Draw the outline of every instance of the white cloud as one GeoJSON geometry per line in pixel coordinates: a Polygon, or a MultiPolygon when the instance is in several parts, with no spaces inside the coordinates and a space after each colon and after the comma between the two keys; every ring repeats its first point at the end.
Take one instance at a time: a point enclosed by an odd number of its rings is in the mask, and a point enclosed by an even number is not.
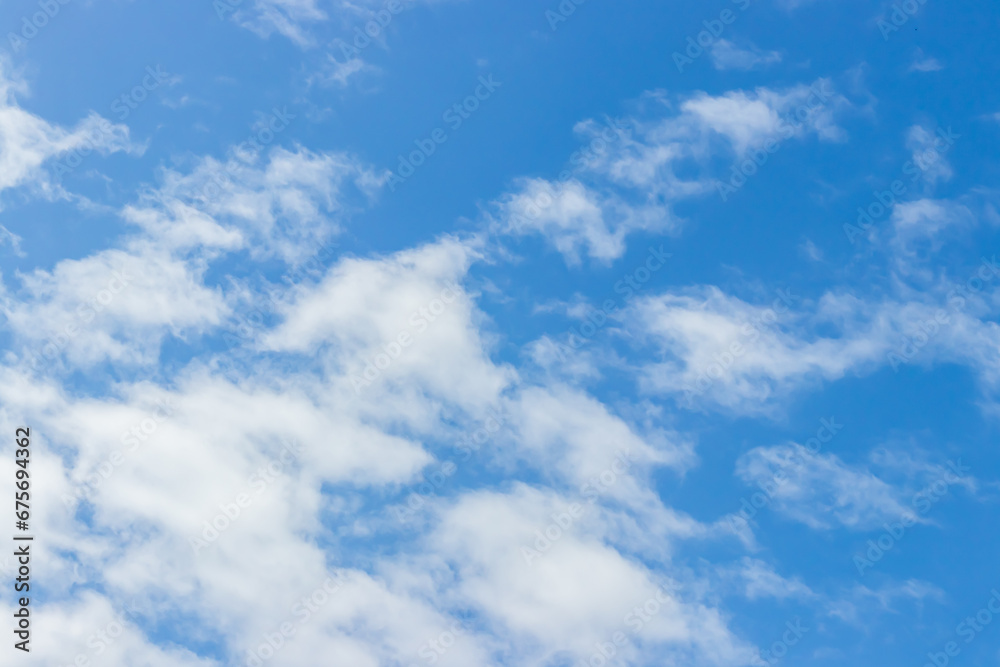
{"type": "MultiPolygon", "coordinates": [[[[419,444],[388,433],[388,423],[376,428],[323,387],[302,378],[290,380],[293,388],[279,390],[258,385],[236,386],[196,371],[176,380],[173,392],[144,383],[121,386],[122,396],[93,399],[69,397],[53,385],[4,370],[3,404],[32,422],[38,448],[33,469],[50,481],[49,492],[32,508],[36,527],[57,537],[35,552],[35,562],[64,582],[51,590],[45,613],[55,613],[64,601],[73,620],[60,622],[82,637],[103,628],[102,615],[81,606],[72,586],[100,581],[109,603],[117,607],[133,599],[159,622],[185,624],[197,618],[205,629],[191,638],[212,636],[236,656],[287,620],[295,620],[294,604],[329,577],[325,555],[311,536],[324,533],[319,520],[322,484],[345,485],[356,488],[410,480],[430,460],[419,444]],[[195,552],[190,540],[206,538],[205,525],[228,510],[231,524],[195,552]],[[89,478],[90,519],[79,521],[76,502],[66,502],[89,478]],[[280,466],[282,442],[301,443],[302,452],[280,466]],[[145,427],[159,401],[169,406],[168,414],[158,413],[157,427],[145,427]],[[251,499],[234,518],[232,507],[242,493],[251,499]],[[144,436],[135,448],[127,446],[130,432],[144,436]],[[296,567],[277,572],[273,562],[294,562],[296,567]],[[255,604],[264,596],[273,604],[255,604]]],[[[302,630],[302,636],[281,660],[310,651],[315,655],[365,658],[351,664],[382,664],[392,652],[379,650],[380,643],[396,644],[396,654],[409,650],[407,642],[434,627],[434,610],[388,592],[366,574],[354,572],[351,583],[302,630]],[[383,615],[394,606],[407,611],[384,632],[386,639],[355,634],[359,623],[385,628],[383,615]]],[[[128,648],[144,635],[133,628],[111,655],[136,657],[144,654],[128,648]]],[[[173,662],[160,657],[150,665],[215,665],[174,651],[173,662]]],[[[66,663],[87,647],[73,640],[52,649],[66,663]]],[[[351,513],[324,509],[339,521],[352,520],[351,513]]],[[[12,460],[4,458],[3,472],[13,477],[12,460]]]]}
{"type": "Polygon", "coordinates": [[[493,622],[499,635],[509,637],[518,649],[517,664],[543,665],[556,660],[588,660],[598,642],[607,642],[619,630],[629,636],[629,644],[622,648],[621,657],[632,664],[650,665],[673,659],[691,664],[722,665],[746,664],[750,656],[750,648],[731,634],[718,611],[677,594],[673,581],[658,579],[638,564],[625,558],[583,526],[570,528],[544,555],[529,565],[519,550],[521,546],[532,545],[539,539],[534,531],[552,523],[552,515],[567,511],[568,501],[519,485],[507,494],[479,492],[463,498],[443,515],[439,528],[428,539],[434,554],[456,574],[448,587],[455,602],[472,606],[493,622]],[[648,623],[636,622],[629,611],[655,597],[662,588],[661,598],[648,623]]]}
{"type": "Polygon", "coordinates": [[[4,313],[12,330],[21,340],[22,355],[33,367],[60,368],[63,362],[85,368],[107,360],[129,365],[155,363],[164,337],[201,336],[221,324],[231,308],[221,290],[204,286],[206,270],[219,255],[245,249],[256,259],[276,257],[293,264],[301,263],[339,231],[341,220],[350,212],[348,185],[366,201],[381,181],[345,155],[275,149],[264,160],[255,154],[245,160],[234,155],[225,165],[210,159],[201,160],[190,174],[166,171],[160,188],[146,190],[135,203],[124,207],[122,217],[139,227],[139,232],[126,238],[120,249],[104,250],[86,258],[60,260],[52,270],[40,270],[20,277],[21,290],[4,289],[4,313]]]}
{"type": "MultiPolygon", "coordinates": [[[[213,667],[219,663],[213,660],[199,657],[187,649],[175,646],[160,646],[149,640],[138,624],[153,616],[153,609],[133,601],[115,605],[106,597],[90,590],[83,590],[77,598],[45,605],[33,611],[32,622],[34,631],[50,638],[52,642],[31,642],[32,660],[48,665],[93,664],[99,661],[112,665],[143,664],[152,667],[213,667]]],[[[14,610],[5,604],[3,613],[12,615],[14,610]]]]}
{"type": "Polygon", "coordinates": [[[941,237],[946,231],[965,232],[976,224],[977,217],[969,207],[957,201],[949,200],[937,200],[924,198],[910,201],[897,203],[893,209],[890,220],[893,227],[895,250],[902,256],[906,256],[913,251],[913,246],[922,241],[930,241],[936,248],[942,241],[941,237]]]}
{"type": "MultiPolygon", "coordinates": [[[[517,404],[509,406],[517,434],[516,441],[528,463],[550,474],[558,471],[558,476],[576,488],[606,472],[617,458],[624,452],[623,459],[634,474],[653,463],[682,470],[692,462],[690,444],[676,441],[677,436],[654,436],[660,442],[648,443],[620,419],[612,415],[604,405],[581,392],[559,385],[550,388],[530,387],[522,389],[517,404]]],[[[622,474],[620,481],[606,490],[613,496],[635,493],[637,481],[622,474]]]]}
{"type": "MultiPolygon", "coordinates": [[[[595,644],[630,628],[629,610],[655,596],[665,580],[629,558],[630,553],[665,559],[675,541],[720,536],[720,530],[663,507],[646,478],[655,466],[685,468],[691,450],[673,434],[638,432],[596,400],[566,386],[518,388],[514,372],[490,361],[487,322],[461,283],[480,245],[448,238],[382,258],[342,258],[314,285],[299,285],[279,309],[280,321],[261,344],[283,358],[230,383],[196,361],[172,376],[168,386],[123,380],[104,398],[78,397],[11,368],[3,369],[1,398],[9,414],[23,415],[48,441],[35,469],[52,481],[53,494],[36,508],[39,529],[61,537],[36,555],[67,583],[48,608],[73,633],[51,659],[70,662],[81,649],[75,638],[133,597],[164,622],[196,622],[232,655],[243,656],[294,614],[295,602],[319,586],[345,554],[317,547],[318,539],[365,538],[380,520],[357,510],[356,490],[410,483],[433,459],[424,447],[490,404],[501,402],[509,418],[509,433],[497,441],[518,443],[514,458],[554,473],[551,481],[575,495],[580,484],[607,471],[621,448],[628,450],[628,473],[601,494],[598,509],[535,568],[526,568],[517,547],[564,502],[556,494],[519,485],[511,492],[464,493],[431,509],[432,533],[411,556],[383,556],[369,573],[347,568],[348,581],[277,655],[275,664],[326,665],[331,657],[362,666],[416,660],[422,645],[448,631],[460,610],[473,610],[482,623],[439,659],[442,665],[486,665],[497,646],[513,646],[523,663],[539,665],[554,655],[590,656],[595,644]],[[354,394],[350,375],[408,330],[414,340],[361,396],[354,394]],[[253,499],[218,537],[194,554],[190,540],[205,537],[205,525],[227,511],[242,492],[253,499]],[[302,452],[255,491],[285,440],[303,444],[302,452]],[[85,581],[100,581],[105,597],[85,608],[68,586],[85,581]],[[89,480],[98,480],[88,492],[88,521],[80,522],[71,497],[89,480]],[[146,429],[158,400],[171,405],[170,414],[146,429]],[[136,427],[146,436],[134,451],[125,446],[136,427]],[[305,354],[309,368],[282,361],[305,354]],[[273,562],[295,562],[297,567],[275,572],[273,562]]],[[[53,320],[103,279],[105,268],[142,260],[150,277],[133,299],[121,289],[111,337],[124,351],[125,330],[155,339],[155,331],[216,326],[228,303],[204,285],[204,268],[217,252],[238,247],[242,227],[227,231],[218,220],[223,203],[184,211],[193,227],[174,236],[168,227],[142,221],[146,236],[166,239],[174,254],[154,250],[148,237],[25,278],[25,295],[8,295],[8,308],[26,332],[32,309],[53,320]],[[164,303],[153,287],[163,283],[176,298],[164,303]]],[[[745,664],[751,649],[728,630],[724,614],[691,594],[671,594],[624,652],[632,657],[669,655],[713,665],[745,664]]],[[[149,645],[141,632],[131,629],[111,655],[166,666],[215,664],[210,660],[149,645]]],[[[143,211],[165,215],[181,209],[168,195],[155,194],[143,211]]],[[[512,457],[500,451],[494,459],[504,466],[512,457]]]]}
{"type": "Polygon", "coordinates": [[[49,199],[69,197],[45,166],[55,159],[75,153],[82,155],[94,151],[106,155],[119,151],[136,152],[141,150],[130,143],[128,127],[115,124],[92,112],[71,130],[54,125],[22,108],[17,102],[17,94],[27,95],[28,89],[26,82],[12,77],[6,59],[0,58],[0,193],[11,188],[28,187],[34,195],[49,199]]]}
{"type": "Polygon", "coordinates": [[[168,334],[179,336],[206,331],[209,327],[219,324],[227,308],[220,295],[201,284],[205,265],[176,258],[153,247],[150,243],[137,241],[125,250],[106,250],[79,260],[62,260],[50,271],[39,269],[20,278],[24,288],[18,295],[6,293],[4,314],[11,329],[20,339],[24,356],[33,367],[59,367],[63,358],[72,366],[87,367],[108,360],[126,365],[156,362],[162,339],[168,334]]]}
{"type": "Polygon", "coordinates": [[[340,231],[342,219],[368,200],[382,184],[383,178],[344,153],[316,153],[297,146],[294,151],[278,147],[263,155],[252,150],[234,151],[224,163],[209,157],[199,160],[187,175],[170,169],[164,172],[159,187],[145,191],[136,203],[125,208],[122,215],[167,247],[176,250],[197,248],[246,249],[256,258],[277,257],[288,263],[300,263],[340,231]]]}
{"type": "Polygon", "coordinates": [[[505,219],[508,233],[519,234],[538,232],[548,238],[551,244],[573,264],[579,264],[582,250],[597,261],[608,262],[621,256],[624,251],[624,237],[631,229],[627,220],[616,225],[610,218],[614,213],[612,204],[600,201],[599,196],[577,181],[556,184],[540,179],[531,179],[524,182],[516,193],[509,196],[501,205],[501,214],[505,219]]]}
{"type": "MultiPolygon", "coordinates": [[[[212,377],[197,363],[175,376],[170,389],[143,382],[120,384],[112,397],[84,398],[68,395],[56,386],[5,368],[0,397],[8,411],[36,425],[44,453],[33,463],[54,489],[34,511],[39,531],[60,537],[35,555],[53,571],[80,570],[62,577],[65,589],[53,595],[50,614],[65,605],[63,625],[78,635],[108,614],[83,607],[69,588],[72,582],[99,581],[107,593],[99,602],[103,610],[135,598],[162,622],[196,622],[231,654],[241,656],[294,616],[295,602],[319,587],[345,553],[317,547],[317,538],[366,537],[371,521],[351,505],[351,489],[407,482],[431,461],[418,439],[397,434],[401,428],[432,436],[444,432],[455,407],[470,411],[493,399],[507,379],[485,356],[474,322],[483,323],[465,300],[425,331],[427,345],[411,349],[423,359],[397,360],[406,369],[390,379],[405,393],[402,401],[372,386],[372,394],[352,403],[344,369],[321,361],[326,376],[276,367],[235,384],[212,377]],[[241,492],[253,500],[195,554],[189,540],[205,537],[205,525],[231,508],[241,492]],[[60,501],[88,478],[99,480],[89,495],[89,520],[80,522],[74,504],[60,501]],[[302,453],[267,477],[262,473],[287,441],[302,443],[302,453]],[[172,407],[151,432],[144,425],[160,400],[172,407]],[[132,427],[147,435],[134,451],[121,452],[132,427]],[[273,562],[295,562],[296,568],[274,571],[273,562]],[[113,460],[108,477],[92,475],[113,460]]],[[[523,409],[510,411],[512,426],[538,465],[568,455],[561,472],[572,485],[602,470],[617,447],[627,446],[635,460],[635,476],[601,498],[601,508],[532,569],[517,548],[566,503],[557,495],[517,485],[511,493],[473,492],[440,506],[432,532],[410,556],[383,555],[370,573],[348,568],[344,586],[297,630],[297,637],[278,653],[275,664],[320,665],[334,657],[360,666],[416,660],[423,645],[448,631],[460,611],[473,610],[478,622],[439,660],[442,665],[486,665],[497,646],[513,647],[522,664],[539,665],[554,655],[587,655],[618,631],[631,632],[630,610],[670,583],[623,554],[638,551],[660,556],[672,541],[705,536],[710,529],[664,508],[644,484],[649,465],[679,465],[679,449],[662,441],[652,448],[596,401],[566,389],[536,390],[519,399],[523,409]]],[[[474,251],[451,238],[419,249],[371,260],[344,259],[315,287],[303,287],[270,342],[313,354],[314,346],[337,341],[348,358],[396,327],[426,295],[436,299],[443,281],[463,276],[474,251]]],[[[633,657],[670,655],[711,665],[745,665],[751,649],[728,630],[722,613],[693,596],[670,592],[624,652],[633,657]]],[[[133,630],[111,654],[163,666],[215,664],[186,653],[144,645],[142,633],[133,630]]],[[[67,662],[81,649],[71,636],[53,655],[67,662]]]]}
{"type": "Polygon", "coordinates": [[[726,137],[738,154],[743,154],[748,148],[760,146],[770,139],[801,137],[811,133],[826,141],[843,141],[847,134],[835,123],[835,114],[842,107],[848,105],[847,100],[834,91],[828,79],[820,79],[811,86],[801,85],[782,91],[760,88],[751,93],[740,90],[713,97],[702,92],[683,103],[681,108],[702,126],[726,137]]]}
{"type": "Polygon", "coordinates": [[[369,396],[397,395],[397,400],[405,400],[405,392],[419,391],[446,398],[477,413],[496,403],[502,390],[512,379],[511,370],[496,366],[488,359],[489,337],[480,333],[481,315],[470,298],[458,284],[477,254],[475,246],[447,237],[438,242],[382,258],[366,259],[342,259],[315,288],[301,288],[283,310],[283,321],[263,341],[265,349],[314,355],[318,353],[330,370],[342,374],[354,391],[369,396]]]}
{"type": "Polygon", "coordinates": [[[648,345],[654,350],[637,365],[641,387],[650,393],[671,394],[687,407],[711,408],[744,414],[773,413],[794,391],[836,380],[848,373],[863,374],[889,364],[895,371],[904,363],[960,363],[974,370],[991,392],[1000,380],[1000,360],[994,347],[1000,335],[992,318],[998,271],[996,263],[987,261],[946,278],[923,267],[913,246],[929,238],[935,244],[946,225],[971,226],[968,210],[954,202],[938,207],[932,202],[901,206],[898,220],[900,227],[891,258],[894,278],[890,295],[867,299],[845,292],[828,292],[815,301],[802,301],[786,292],[762,305],[750,304],[711,286],[676,290],[635,300],[623,313],[621,326],[635,346],[648,345]],[[945,219],[923,217],[944,214],[945,219]]]}
{"type": "Polygon", "coordinates": [[[768,306],[755,306],[725,294],[713,286],[641,299],[630,308],[626,326],[655,345],[662,360],[645,365],[643,373],[646,386],[652,391],[684,394],[684,400],[698,404],[713,404],[739,412],[761,411],[795,388],[819,380],[840,378],[845,372],[874,362],[888,349],[889,322],[867,317],[864,305],[850,298],[827,295],[807,318],[796,303],[794,311],[780,297],[768,306]],[[838,327],[842,334],[834,338],[807,334],[819,322],[838,327]]]}

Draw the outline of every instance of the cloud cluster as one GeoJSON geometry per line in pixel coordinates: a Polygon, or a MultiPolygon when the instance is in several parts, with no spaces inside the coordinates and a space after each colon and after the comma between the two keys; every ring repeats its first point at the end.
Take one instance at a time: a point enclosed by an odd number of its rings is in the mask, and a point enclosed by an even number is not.
{"type": "Polygon", "coordinates": [[[718,96],[700,92],[674,102],[661,93],[651,94],[644,104],[653,111],[616,121],[579,123],[576,133],[590,141],[588,147],[570,157],[571,166],[555,180],[535,178],[517,180],[512,191],[495,201],[496,225],[504,233],[517,235],[540,234],[573,265],[579,263],[583,254],[598,262],[607,264],[623,255],[627,236],[636,232],[667,233],[679,231],[682,221],[673,210],[678,203],[699,198],[714,189],[717,179],[712,163],[720,158],[745,158],[751,149],[761,149],[770,141],[814,136],[823,141],[843,141],[846,135],[835,121],[851,104],[834,90],[830,81],[822,78],[814,83],[780,90],[731,91],[718,96]]]}
{"type": "MultiPolygon", "coordinates": [[[[185,665],[410,665],[568,664],[611,650],[629,664],[747,665],[755,649],[736,629],[723,600],[682,554],[690,543],[741,546],[721,520],[696,518],[664,501],[663,479],[679,479],[699,463],[693,438],[671,427],[675,404],[746,415],[773,414],[779,398],[853,374],[888,367],[901,338],[948,306],[950,319],[920,346],[930,358],[976,365],[986,380],[1000,379],[992,290],[966,288],[961,306],[949,306],[950,284],[936,280],[915,295],[914,244],[972,227],[973,208],[928,198],[899,204],[891,215],[890,286],[877,297],[836,287],[810,299],[783,292],[761,304],[708,285],[677,286],[630,298],[599,334],[622,342],[622,358],[593,358],[589,380],[614,367],[637,393],[603,401],[585,383],[533,372],[487,314],[472,274],[480,263],[506,260],[495,246],[538,234],[570,263],[612,263],[625,253],[630,234],[681,230],[674,206],[712,190],[716,158],[743,157],[771,139],[845,141],[839,119],[850,104],[824,80],[787,88],[644,99],[656,111],[618,126],[583,122],[576,129],[593,144],[560,179],[524,178],[494,200],[479,235],[446,235],[382,254],[339,255],[284,293],[228,378],[217,369],[232,353],[212,343],[241,305],[274,285],[220,280],[234,257],[253,266],[296,267],[330,241],[378,191],[385,177],[343,152],[237,146],[225,159],[195,158],[187,169],[168,169],[119,211],[129,230],[112,247],[3,279],[2,307],[13,348],[0,367],[0,426],[27,421],[40,433],[34,469],[49,487],[34,509],[40,541],[37,562],[52,585],[37,621],[61,641],[47,643],[41,656],[56,665],[98,655],[89,637],[106,633],[101,653],[120,664],[185,665]],[[488,414],[503,414],[504,425],[432,500],[419,520],[399,526],[387,508],[477,429],[488,414]],[[127,370],[89,394],[75,386],[71,376],[105,363],[127,370]],[[156,642],[161,626],[190,630],[187,648],[156,642]]],[[[863,464],[785,444],[753,447],[735,464],[738,478],[752,485],[786,471],[772,499],[776,512],[816,530],[867,529],[904,512],[909,496],[940,469],[914,459],[879,457],[863,464]]],[[[2,148],[8,187],[54,189],[41,166],[82,139],[21,110],[4,88],[11,138],[2,148]]],[[[807,601],[819,596],[809,585],[741,552],[717,557],[742,598],[807,601]]],[[[253,29],[309,43],[301,26],[327,18],[318,2],[254,2],[235,13],[253,29]]],[[[866,599],[927,598],[935,589],[911,582],[908,588],[856,591],[838,610],[847,619],[866,599]]],[[[908,149],[926,151],[927,133],[913,130],[908,149]]],[[[950,175],[942,165],[926,179],[932,184],[950,175]]],[[[12,474],[11,456],[1,458],[0,475],[12,474]]],[[[720,62],[749,62],[731,49],[720,62]]]]}

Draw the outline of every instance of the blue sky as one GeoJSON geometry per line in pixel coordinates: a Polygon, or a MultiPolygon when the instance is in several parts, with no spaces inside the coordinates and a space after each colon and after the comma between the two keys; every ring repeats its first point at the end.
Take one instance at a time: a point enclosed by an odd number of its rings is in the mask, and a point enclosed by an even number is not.
{"type": "MultiPolygon", "coordinates": [[[[0,1],[0,376],[0,418],[6,431],[32,426],[36,548],[33,653],[9,658],[29,665],[318,666],[842,665],[995,665],[1000,658],[1000,579],[995,570],[1000,372],[1000,275],[997,203],[999,8],[988,3],[721,0],[711,3],[436,0],[251,0],[163,4],[136,0],[0,1]]],[[[5,444],[0,475],[13,479],[14,446],[5,444]]],[[[10,619],[13,589],[5,585],[0,605],[10,619]]]]}

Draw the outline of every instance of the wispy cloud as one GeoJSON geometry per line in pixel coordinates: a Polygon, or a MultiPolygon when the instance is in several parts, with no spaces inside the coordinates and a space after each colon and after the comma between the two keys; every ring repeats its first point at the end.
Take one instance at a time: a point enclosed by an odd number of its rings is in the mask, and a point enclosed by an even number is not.
{"type": "Polygon", "coordinates": [[[782,55],[776,51],[764,51],[750,44],[747,48],[742,48],[726,39],[720,39],[712,45],[710,54],[714,67],[719,70],[737,70],[748,71],[762,68],[782,61],[782,55]]]}

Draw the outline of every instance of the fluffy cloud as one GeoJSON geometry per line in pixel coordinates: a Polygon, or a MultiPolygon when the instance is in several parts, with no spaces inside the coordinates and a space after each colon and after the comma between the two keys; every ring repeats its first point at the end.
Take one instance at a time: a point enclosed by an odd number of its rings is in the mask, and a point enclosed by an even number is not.
{"type": "MultiPolygon", "coordinates": [[[[209,158],[200,159],[187,174],[168,169],[162,175],[160,185],[143,193],[137,202],[125,208],[123,216],[168,248],[182,250],[194,248],[245,249],[258,259],[274,256],[291,263],[301,262],[340,231],[342,219],[360,206],[366,205],[382,184],[381,177],[348,155],[341,153],[315,153],[298,146],[294,151],[278,147],[265,153],[260,145],[248,142],[234,150],[224,162],[209,158]]],[[[289,119],[280,119],[288,112],[282,111],[270,116],[287,126],[289,119]]]]}
{"type": "Polygon", "coordinates": [[[535,531],[553,523],[553,516],[566,513],[567,501],[518,485],[510,494],[479,493],[467,496],[445,514],[438,530],[428,539],[454,574],[453,597],[481,611],[519,649],[518,664],[548,664],[555,659],[586,660],[618,631],[629,637],[621,655],[633,664],[655,664],[666,655],[704,665],[746,664],[750,649],[731,634],[718,612],[678,594],[672,581],[658,580],[599,540],[597,535],[583,526],[569,528],[548,551],[529,564],[518,547],[534,545],[539,539],[535,531]],[[656,601],[646,609],[656,609],[644,622],[633,611],[643,606],[650,600],[656,601]]]}
{"type": "Polygon", "coordinates": [[[356,395],[403,401],[414,392],[426,392],[464,406],[473,414],[480,414],[499,399],[500,393],[513,377],[510,370],[495,366],[489,359],[489,337],[481,333],[482,316],[464,289],[458,285],[476,255],[475,242],[471,245],[448,237],[437,242],[380,259],[343,259],[316,288],[300,289],[282,312],[283,320],[263,341],[264,349],[310,355],[320,354],[330,372],[341,374],[356,395]]]}
{"type": "Polygon", "coordinates": [[[67,661],[88,649],[77,641],[113,622],[113,610],[133,605],[141,610],[109,654],[164,665],[214,665],[183,650],[167,651],[148,643],[138,629],[152,618],[178,626],[197,622],[228,653],[244,659],[290,622],[297,637],[274,655],[274,664],[320,665],[332,655],[362,666],[414,660],[442,645],[430,642],[455,630],[459,609],[474,610],[478,622],[461,630],[462,640],[440,656],[441,664],[487,664],[498,646],[522,656],[522,664],[540,664],[554,656],[590,656],[596,644],[624,631],[633,643],[622,651],[633,657],[668,654],[708,665],[745,665],[751,648],[731,633],[722,615],[695,595],[659,589],[669,583],[621,553],[640,552],[664,557],[664,544],[706,535],[707,528],[662,506],[643,481],[651,466],[684,464],[687,450],[662,440],[651,446],[598,402],[564,388],[532,389],[507,406],[513,434],[538,466],[562,459],[559,485],[574,487],[592,475],[600,481],[620,449],[628,449],[628,478],[603,490],[593,513],[532,568],[519,552],[566,502],[554,493],[519,484],[512,492],[469,492],[433,510],[433,528],[414,558],[382,556],[373,572],[347,567],[334,591],[312,598],[335,573],[326,564],[347,561],[346,551],[319,549],[316,538],[365,540],[375,518],[356,511],[356,491],[409,482],[432,460],[419,441],[399,432],[441,433],[454,407],[469,413],[496,399],[511,377],[489,360],[476,324],[484,322],[458,284],[476,253],[471,246],[449,239],[387,258],[341,259],[317,285],[300,287],[266,344],[278,354],[324,354],[323,375],[280,368],[233,383],[213,376],[197,363],[175,378],[170,389],[142,382],[120,384],[112,397],[78,398],[7,369],[1,400],[38,429],[46,451],[34,464],[53,484],[53,493],[36,510],[40,530],[63,536],[37,556],[82,586],[99,584],[106,593],[88,598],[88,613],[68,588],[55,596],[47,611],[74,631],[52,658],[67,661]],[[405,395],[401,401],[374,386],[354,402],[344,360],[373,351],[369,341],[392,340],[417,305],[439,299],[444,288],[461,297],[432,324],[384,382],[405,395]],[[654,619],[641,622],[630,610],[655,599],[654,619]],[[325,600],[305,615],[300,599],[325,600]],[[295,562],[296,568],[274,571],[273,562],[295,562]]]}
{"type": "Polygon", "coordinates": [[[507,231],[514,234],[540,233],[573,264],[579,264],[582,250],[591,257],[604,262],[619,258],[624,251],[624,238],[630,228],[625,224],[615,225],[614,221],[604,219],[613,213],[613,206],[601,201],[599,196],[577,181],[556,184],[540,179],[532,179],[523,183],[520,190],[504,201],[502,212],[508,225],[507,231]]]}
{"type": "Polygon", "coordinates": [[[663,360],[644,366],[645,384],[654,391],[682,394],[685,401],[696,404],[711,402],[731,410],[755,412],[800,385],[842,376],[847,370],[875,362],[888,348],[891,326],[881,319],[869,319],[863,312],[868,308],[849,298],[827,295],[811,314],[804,313],[787,292],[783,292],[768,306],[755,306],[723,293],[716,287],[706,287],[641,299],[632,306],[628,315],[629,327],[651,342],[663,360]],[[844,331],[839,337],[824,337],[807,334],[819,322],[834,324],[844,331]]]}
{"type": "Polygon", "coordinates": [[[145,242],[137,242],[122,250],[106,250],[79,260],[62,260],[52,271],[38,270],[22,277],[23,287],[19,294],[6,294],[4,310],[8,325],[22,342],[24,359],[34,368],[57,367],[64,358],[73,366],[86,367],[108,360],[126,365],[156,361],[162,340],[169,334],[182,337],[190,333],[202,332],[219,323],[227,308],[220,295],[202,284],[204,265],[175,258],[145,242]]]}
{"type": "Polygon", "coordinates": [[[758,147],[770,139],[787,138],[787,134],[798,138],[813,133],[821,139],[828,141],[842,141],[846,134],[835,122],[835,114],[850,103],[834,90],[829,79],[820,79],[811,86],[801,85],[785,90],[758,89],[753,92],[735,91],[719,96],[712,96],[702,93],[683,103],[682,108],[699,126],[726,137],[738,154],[743,154],[748,148],[758,147]]]}
{"type": "MultiPolygon", "coordinates": [[[[578,487],[608,471],[618,458],[624,462],[621,467],[635,471],[653,464],[671,466],[681,470],[691,462],[690,444],[676,441],[676,434],[653,434],[654,444],[647,443],[624,422],[610,413],[605,405],[580,392],[558,385],[550,388],[527,387],[519,394],[517,404],[508,407],[516,424],[518,446],[529,461],[547,471],[558,471],[560,478],[578,487]]],[[[626,495],[635,490],[635,482],[624,476],[620,484],[608,485],[607,492],[613,496],[626,495]]]]}

